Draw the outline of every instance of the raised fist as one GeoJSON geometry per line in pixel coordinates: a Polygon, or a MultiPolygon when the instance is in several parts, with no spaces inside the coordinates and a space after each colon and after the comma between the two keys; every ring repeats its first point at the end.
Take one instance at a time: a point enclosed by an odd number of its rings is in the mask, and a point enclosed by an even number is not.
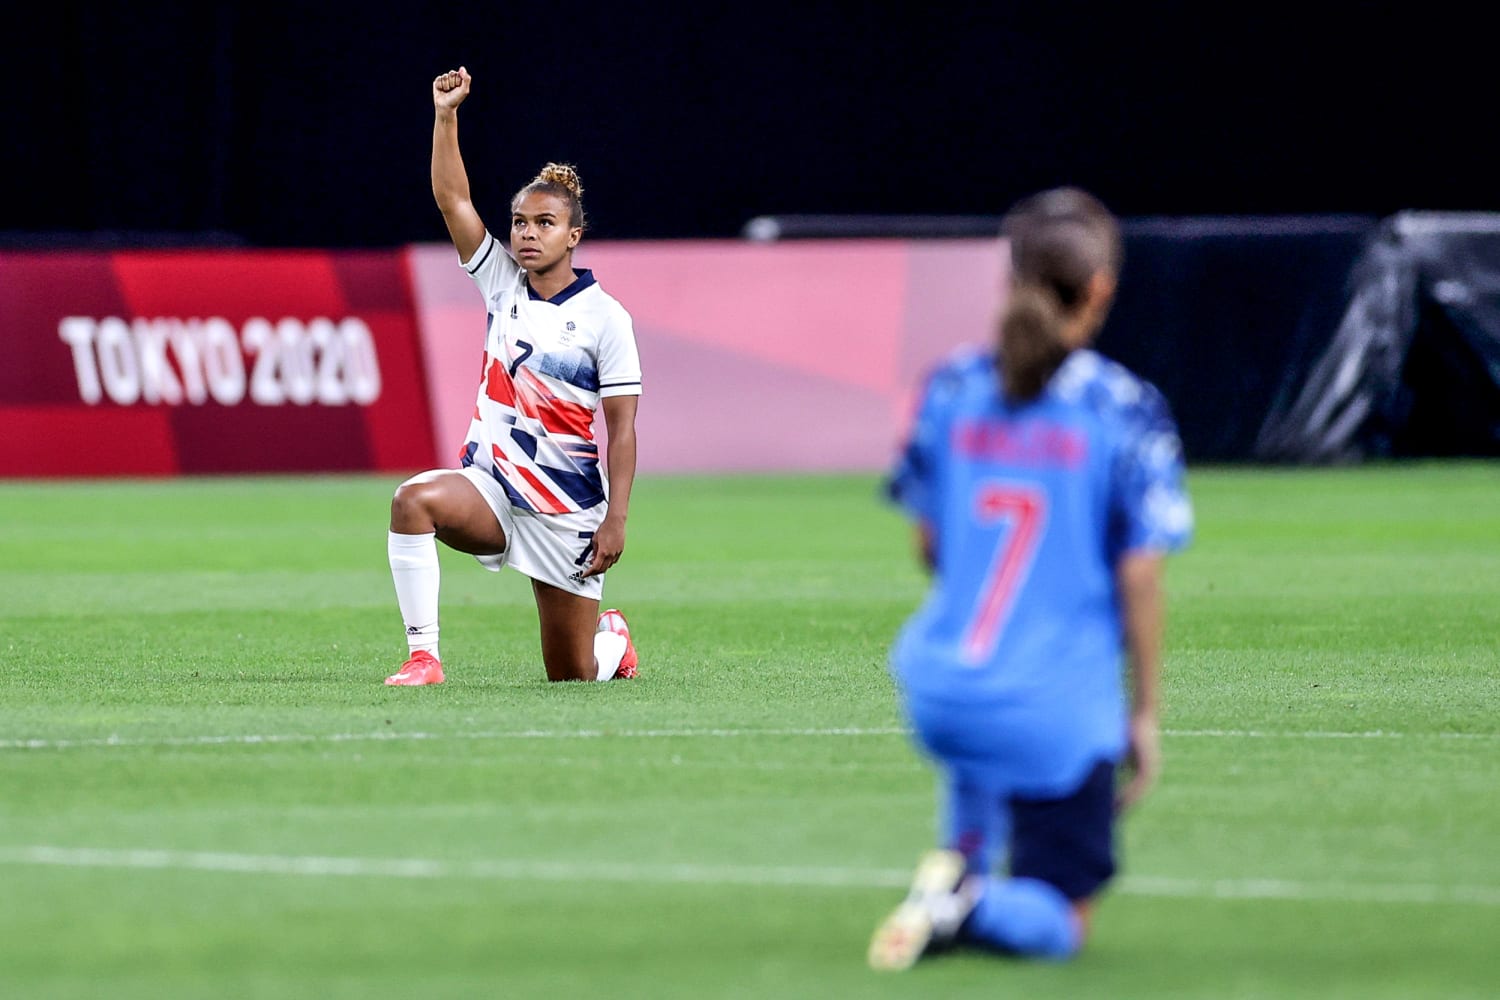
{"type": "Polygon", "coordinates": [[[465,68],[460,66],[458,70],[447,72],[436,77],[433,82],[433,99],[435,108],[452,110],[457,108],[469,94],[472,78],[465,68]]]}

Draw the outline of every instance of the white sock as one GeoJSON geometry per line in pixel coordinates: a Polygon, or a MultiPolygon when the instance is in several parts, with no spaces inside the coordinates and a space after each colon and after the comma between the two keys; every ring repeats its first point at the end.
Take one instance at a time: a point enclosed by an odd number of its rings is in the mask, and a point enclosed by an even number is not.
{"type": "Polygon", "coordinates": [[[388,555],[399,607],[405,627],[409,649],[412,653],[423,649],[438,658],[438,604],[440,573],[435,533],[403,534],[392,532],[388,534],[388,555]]]}
{"type": "Polygon", "coordinates": [[[594,642],[594,651],[598,681],[608,681],[615,675],[626,649],[626,638],[609,630],[595,633],[594,642]]]}

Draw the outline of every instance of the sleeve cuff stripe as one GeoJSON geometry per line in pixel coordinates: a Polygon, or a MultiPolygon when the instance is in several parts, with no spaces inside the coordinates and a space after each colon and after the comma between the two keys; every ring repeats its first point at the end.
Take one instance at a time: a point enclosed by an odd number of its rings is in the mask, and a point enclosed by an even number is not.
{"type": "Polygon", "coordinates": [[[487,235],[486,239],[485,252],[481,258],[465,269],[472,275],[477,272],[483,265],[493,251],[496,243],[495,239],[491,236],[487,235]]]}
{"type": "Polygon", "coordinates": [[[634,381],[618,382],[604,383],[600,383],[600,388],[614,388],[630,386],[637,386],[641,385],[641,381],[638,380],[634,381]]]}

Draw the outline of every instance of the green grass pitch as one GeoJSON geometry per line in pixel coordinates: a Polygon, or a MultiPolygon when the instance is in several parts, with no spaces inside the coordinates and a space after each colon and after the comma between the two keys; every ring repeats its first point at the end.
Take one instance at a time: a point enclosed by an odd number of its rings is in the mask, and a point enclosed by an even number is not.
{"type": "Polygon", "coordinates": [[[528,585],[445,551],[443,651],[450,682],[437,689],[387,689],[379,683],[405,656],[383,549],[388,498],[399,476],[0,484],[0,995],[17,998],[944,997],[1478,998],[1500,996],[1500,465],[1463,462],[1317,471],[1193,470],[1198,539],[1170,564],[1163,783],[1123,828],[1124,876],[1102,904],[1088,951],[1072,965],[1029,965],[969,953],[933,960],[897,977],[866,971],[863,947],[933,833],[934,781],[903,735],[883,655],[923,590],[903,522],[877,501],[872,477],[645,478],[635,492],[628,550],[606,594],[630,616],[643,664],[633,683],[550,686],[543,681],[528,585]]]}

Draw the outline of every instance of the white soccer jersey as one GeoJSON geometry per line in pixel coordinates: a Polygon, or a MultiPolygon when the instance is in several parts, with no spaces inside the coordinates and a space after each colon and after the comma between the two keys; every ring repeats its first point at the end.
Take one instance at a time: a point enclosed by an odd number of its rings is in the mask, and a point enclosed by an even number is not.
{"type": "Polygon", "coordinates": [[[488,232],[472,258],[462,264],[486,299],[488,314],[484,373],[461,461],[491,474],[504,488],[513,506],[541,513],[562,513],[589,509],[606,500],[607,491],[591,424],[601,397],[641,393],[641,371],[631,318],[624,308],[597,284],[590,270],[575,271],[576,281],[548,301],[537,297],[526,280],[526,273],[510,256],[503,245],[488,232]]]}

